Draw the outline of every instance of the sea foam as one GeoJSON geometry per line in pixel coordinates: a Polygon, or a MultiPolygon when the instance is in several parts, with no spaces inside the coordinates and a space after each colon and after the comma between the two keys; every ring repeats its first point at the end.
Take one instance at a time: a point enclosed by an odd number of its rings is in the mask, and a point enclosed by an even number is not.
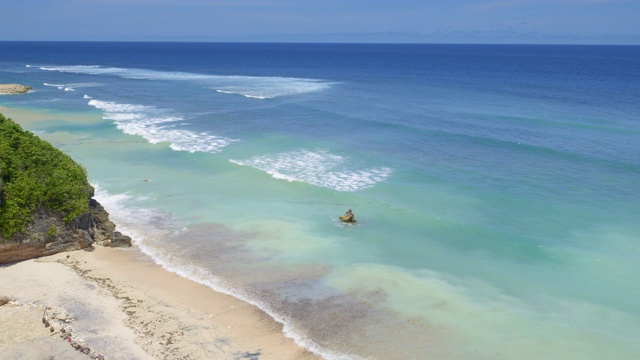
{"type": "Polygon", "coordinates": [[[175,128],[182,125],[183,117],[172,115],[166,110],[150,106],[131,104],[125,104],[91,99],[88,104],[104,112],[104,119],[112,120],[118,129],[122,130],[125,134],[141,136],[150,143],[154,144],[168,142],[172,150],[178,151],[215,153],[236,140],[211,134],[207,132],[196,132],[175,128]]]}
{"type": "Polygon", "coordinates": [[[391,168],[381,167],[353,170],[348,168],[348,160],[342,156],[323,151],[311,151],[302,149],[295,151],[287,152],[274,155],[257,156],[249,159],[241,160],[229,160],[233,163],[240,165],[253,167],[266,172],[275,178],[290,181],[299,181],[344,192],[352,192],[368,188],[388,178],[392,172],[391,168]]]}
{"type": "Polygon", "coordinates": [[[181,72],[174,72],[129,68],[103,67],[95,65],[76,65],[74,66],[41,66],[40,70],[90,75],[113,76],[129,79],[160,81],[182,81],[191,82],[213,90],[221,94],[238,95],[254,99],[266,99],[315,92],[327,89],[336,83],[324,80],[301,78],[279,77],[243,76],[212,75],[181,72]]]}
{"type": "Polygon", "coordinates": [[[60,90],[63,90],[67,92],[71,92],[75,91],[76,88],[80,88],[91,87],[102,86],[102,84],[98,83],[81,83],[59,84],[54,84],[46,83],[46,82],[42,85],[50,87],[55,87],[60,90]]]}
{"type": "Polygon", "coordinates": [[[320,345],[311,339],[302,331],[296,327],[288,316],[281,314],[266,302],[231,284],[207,270],[185,261],[173,252],[153,244],[150,240],[178,236],[186,232],[190,225],[177,219],[173,215],[150,208],[132,206],[138,199],[127,193],[112,194],[97,183],[91,183],[95,190],[95,197],[110,214],[110,219],[117,223],[118,230],[132,237],[132,241],[136,245],[156,263],[168,271],[206,286],[214,290],[237,298],[262,310],[277,322],[283,325],[282,332],[298,344],[323,358],[331,360],[365,360],[360,356],[335,352],[320,345]]]}

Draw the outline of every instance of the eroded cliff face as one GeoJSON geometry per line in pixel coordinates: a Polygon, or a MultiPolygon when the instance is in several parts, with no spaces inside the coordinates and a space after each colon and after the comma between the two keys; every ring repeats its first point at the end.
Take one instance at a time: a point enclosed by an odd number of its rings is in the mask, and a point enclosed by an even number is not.
{"type": "MultiPolygon", "coordinates": [[[[88,181],[86,170],[67,155],[31,132],[23,130],[20,125],[0,114],[0,235],[0,264],[13,262],[50,255],[64,251],[83,249],[89,247],[94,243],[105,246],[131,246],[131,239],[115,231],[115,224],[109,221],[108,214],[94,198],[94,190],[88,181]]],[[[15,89],[17,85],[0,85],[0,89],[15,89]]]]}
{"type": "Polygon", "coordinates": [[[0,264],[16,262],[55,254],[60,252],[84,249],[94,244],[113,247],[131,247],[131,238],[116,231],[114,223],[109,220],[107,211],[94,199],[90,199],[90,212],[81,215],[69,223],[65,223],[59,214],[55,214],[44,208],[40,208],[34,213],[32,222],[24,232],[16,234],[10,239],[0,239],[0,264]]]}

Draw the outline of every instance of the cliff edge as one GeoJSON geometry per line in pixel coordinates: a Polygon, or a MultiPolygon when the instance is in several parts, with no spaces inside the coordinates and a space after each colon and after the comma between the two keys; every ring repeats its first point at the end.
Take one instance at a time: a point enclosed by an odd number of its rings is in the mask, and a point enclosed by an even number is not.
{"type": "Polygon", "coordinates": [[[107,211],[93,198],[94,189],[88,182],[85,170],[65,154],[32,133],[24,130],[16,123],[0,114],[0,264],[20,261],[53,254],[64,251],[83,249],[91,246],[95,243],[105,246],[131,246],[131,239],[115,230],[115,224],[109,220],[107,211]]]}

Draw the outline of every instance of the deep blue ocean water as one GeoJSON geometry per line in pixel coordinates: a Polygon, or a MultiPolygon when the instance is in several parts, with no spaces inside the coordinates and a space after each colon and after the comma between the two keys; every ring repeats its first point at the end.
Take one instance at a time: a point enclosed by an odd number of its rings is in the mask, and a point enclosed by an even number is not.
{"type": "Polygon", "coordinates": [[[425,359],[640,359],[640,221],[640,46],[618,46],[127,43],[37,43],[4,42],[0,44],[0,83],[22,83],[35,89],[23,96],[0,96],[0,102],[22,126],[40,135],[84,165],[101,201],[123,232],[130,234],[143,250],[170,270],[256,304],[285,324],[285,332],[303,345],[328,358],[425,359]],[[352,207],[358,224],[346,227],[336,218],[352,207]]]}

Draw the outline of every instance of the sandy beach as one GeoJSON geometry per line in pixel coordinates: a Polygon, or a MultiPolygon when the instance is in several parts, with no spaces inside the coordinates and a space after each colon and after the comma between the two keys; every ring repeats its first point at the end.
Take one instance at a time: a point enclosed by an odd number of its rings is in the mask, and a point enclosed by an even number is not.
{"type": "MultiPolygon", "coordinates": [[[[74,330],[73,340],[89,347],[94,355],[99,354],[108,359],[315,359],[319,358],[295,343],[282,332],[282,325],[256,307],[165,270],[136,247],[125,249],[94,246],[90,251],[78,250],[0,266],[0,298],[7,297],[12,301],[0,307],[0,358],[5,359],[85,359],[92,358],[72,348],[67,335],[63,337],[42,323],[45,310],[66,313],[71,321],[66,325],[74,330]]],[[[50,120],[49,114],[0,106],[0,112],[23,122],[50,120]]]]}
{"type": "Polygon", "coordinates": [[[60,309],[67,313],[77,341],[84,344],[107,359],[311,359],[318,358],[296,344],[282,333],[282,326],[260,310],[235,298],[228,296],[164,270],[137,249],[117,249],[96,247],[89,251],[68,252],[0,267],[0,296],[8,296],[12,301],[0,307],[0,353],[12,359],[47,359],[51,357],[69,359],[87,359],[91,357],[74,350],[68,342],[43,325],[42,316],[45,308],[60,309]]]}

